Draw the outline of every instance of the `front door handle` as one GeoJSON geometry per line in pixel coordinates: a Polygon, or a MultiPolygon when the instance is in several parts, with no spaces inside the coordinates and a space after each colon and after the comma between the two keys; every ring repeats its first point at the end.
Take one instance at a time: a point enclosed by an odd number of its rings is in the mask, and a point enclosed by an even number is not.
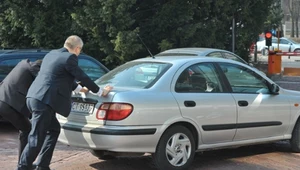
{"type": "Polygon", "coordinates": [[[248,102],[247,101],[241,100],[242,101],[238,101],[238,105],[242,107],[248,106],[248,102]]]}
{"type": "Polygon", "coordinates": [[[196,106],[196,102],[194,101],[184,101],[184,105],[187,107],[195,107],[196,106]]]}

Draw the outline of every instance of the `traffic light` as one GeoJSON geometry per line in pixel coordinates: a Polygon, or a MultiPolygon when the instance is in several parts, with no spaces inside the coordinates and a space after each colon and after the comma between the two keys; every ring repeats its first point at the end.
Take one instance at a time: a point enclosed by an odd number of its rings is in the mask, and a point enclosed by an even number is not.
{"type": "Polygon", "coordinates": [[[272,46],[272,33],[270,31],[266,31],[268,32],[265,32],[265,36],[266,46],[272,46]]]}

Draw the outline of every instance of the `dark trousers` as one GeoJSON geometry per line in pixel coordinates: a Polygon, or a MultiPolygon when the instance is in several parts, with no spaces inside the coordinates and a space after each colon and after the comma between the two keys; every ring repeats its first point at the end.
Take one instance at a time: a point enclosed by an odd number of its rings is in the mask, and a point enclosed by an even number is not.
{"type": "Polygon", "coordinates": [[[27,104],[28,108],[32,114],[31,123],[32,123],[32,127],[28,137],[28,143],[24,149],[19,162],[18,170],[30,170],[34,161],[38,157],[36,164],[39,167],[45,169],[49,169],[49,167],[57,140],[60,133],[60,125],[56,117],[54,110],[50,106],[43,103],[42,102],[32,98],[27,98],[27,104]]]}
{"type": "Polygon", "coordinates": [[[4,102],[0,101],[0,114],[3,118],[4,119],[8,121],[18,130],[19,130],[19,146],[18,151],[19,159],[22,152],[27,143],[28,139],[28,135],[30,131],[31,127],[31,124],[28,118],[26,117],[21,113],[20,113],[13,108],[9,105],[4,102]]]}

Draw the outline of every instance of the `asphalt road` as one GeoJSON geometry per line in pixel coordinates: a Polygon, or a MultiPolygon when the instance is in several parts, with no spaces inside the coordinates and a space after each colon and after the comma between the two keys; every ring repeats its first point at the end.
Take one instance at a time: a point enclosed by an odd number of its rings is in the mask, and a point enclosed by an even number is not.
{"type": "MultiPolygon", "coordinates": [[[[258,145],[237,148],[212,151],[208,151],[203,153],[197,153],[197,154],[190,170],[300,170],[300,154],[292,153],[290,152],[289,143],[285,141],[270,144],[258,145]]],[[[88,150],[79,148],[72,147],[59,143],[58,142],[50,167],[56,170],[97,170],[95,169],[104,170],[155,170],[155,167],[152,161],[151,156],[147,155],[140,157],[123,157],[107,161],[100,160],[91,155],[88,150]]],[[[15,169],[17,162],[17,131],[9,124],[0,122],[0,170],[11,170],[15,169]]]]}

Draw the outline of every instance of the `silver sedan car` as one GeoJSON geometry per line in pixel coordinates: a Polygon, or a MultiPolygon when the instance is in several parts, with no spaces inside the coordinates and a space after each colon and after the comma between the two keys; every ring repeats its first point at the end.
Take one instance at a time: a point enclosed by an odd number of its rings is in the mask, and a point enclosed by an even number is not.
{"type": "MultiPolygon", "coordinates": [[[[297,42],[291,39],[286,38],[282,37],[281,37],[278,43],[278,38],[272,38],[272,46],[270,46],[270,50],[274,50],[279,47],[279,51],[280,50],[283,52],[300,52],[300,43],[297,42]]],[[[257,50],[261,52],[264,55],[268,55],[268,47],[264,44],[266,44],[266,41],[264,40],[257,42],[257,50]]]]}
{"type": "Polygon", "coordinates": [[[195,152],[229,147],[233,147],[282,140],[290,140],[292,150],[300,153],[300,121],[298,120],[300,112],[300,92],[283,89],[259,71],[245,64],[231,60],[217,58],[190,56],[170,56],[168,57],[152,57],[131,61],[114,69],[96,81],[99,86],[103,87],[108,84],[114,86],[113,91],[106,97],[98,97],[92,94],[77,93],[72,96],[73,101],[71,115],[67,118],[57,115],[62,128],[59,141],[72,146],[87,148],[91,150],[92,154],[101,159],[106,159],[125,154],[140,154],[149,153],[153,155],[153,159],[158,169],[163,170],[184,170],[188,168],[193,160],[195,152]]]}

